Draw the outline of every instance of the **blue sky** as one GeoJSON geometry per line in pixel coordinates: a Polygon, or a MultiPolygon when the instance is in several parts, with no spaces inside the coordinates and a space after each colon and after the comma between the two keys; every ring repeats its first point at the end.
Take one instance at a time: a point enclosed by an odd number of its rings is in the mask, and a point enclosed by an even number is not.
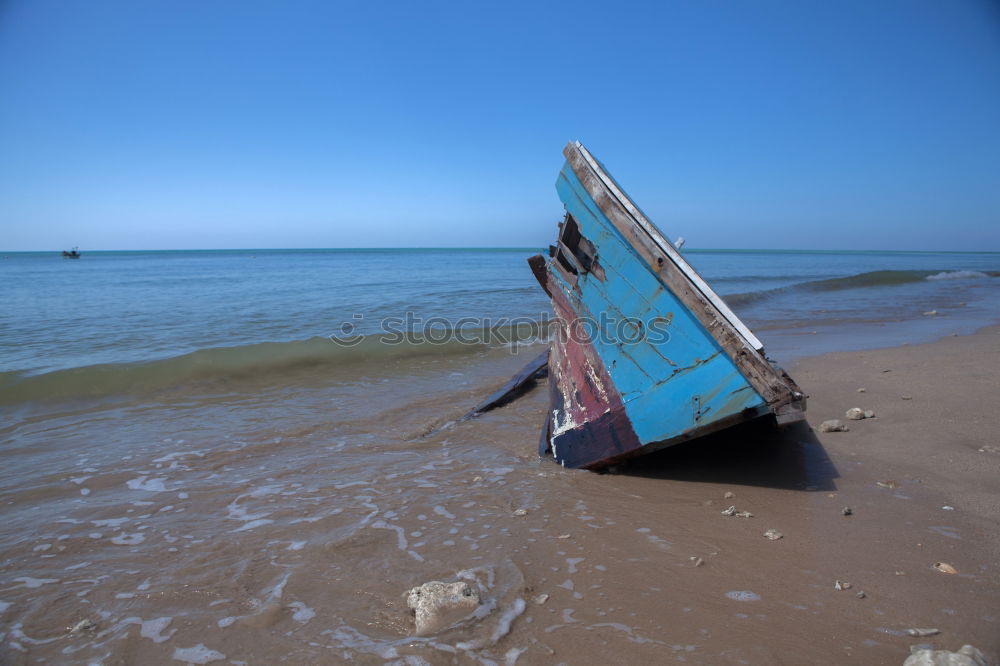
{"type": "Polygon", "coordinates": [[[582,140],[663,230],[701,248],[938,249],[1000,251],[1000,5],[989,0],[586,2],[229,2],[225,1],[63,2],[9,0],[0,5],[0,250],[116,249],[421,246],[541,246],[551,242],[562,209],[553,187],[567,140],[582,140]]]}

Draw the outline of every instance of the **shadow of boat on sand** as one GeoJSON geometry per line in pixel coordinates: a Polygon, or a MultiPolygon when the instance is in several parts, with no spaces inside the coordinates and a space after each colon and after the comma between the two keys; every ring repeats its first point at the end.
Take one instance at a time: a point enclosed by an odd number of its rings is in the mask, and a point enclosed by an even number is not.
{"type": "Polygon", "coordinates": [[[766,418],[751,422],[656,452],[622,466],[618,472],[626,475],[669,480],[751,486],[810,491],[835,491],[839,473],[811,428],[804,421],[782,428],[774,428],[766,418]]]}

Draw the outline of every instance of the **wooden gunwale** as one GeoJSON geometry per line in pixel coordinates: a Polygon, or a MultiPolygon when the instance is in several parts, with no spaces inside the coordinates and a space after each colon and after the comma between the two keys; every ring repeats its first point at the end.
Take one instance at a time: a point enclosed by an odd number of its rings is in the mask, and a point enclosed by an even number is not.
{"type": "Polygon", "coordinates": [[[594,202],[644,261],[710,333],[754,388],[768,404],[772,412],[783,405],[799,401],[801,394],[784,380],[763,356],[761,343],[680,255],[579,142],[569,142],[563,152],[575,174],[594,202]]]}

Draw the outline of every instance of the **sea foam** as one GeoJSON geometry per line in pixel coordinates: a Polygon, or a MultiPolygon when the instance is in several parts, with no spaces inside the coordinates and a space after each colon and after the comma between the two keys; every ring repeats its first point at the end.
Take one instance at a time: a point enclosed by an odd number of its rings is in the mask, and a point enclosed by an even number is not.
{"type": "Polygon", "coordinates": [[[944,271],[927,277],[926,279],[931,281],[942,280],[988,278],[987,274],[978,271],[970,270],[959,270],[957,271],[944,271]]]}

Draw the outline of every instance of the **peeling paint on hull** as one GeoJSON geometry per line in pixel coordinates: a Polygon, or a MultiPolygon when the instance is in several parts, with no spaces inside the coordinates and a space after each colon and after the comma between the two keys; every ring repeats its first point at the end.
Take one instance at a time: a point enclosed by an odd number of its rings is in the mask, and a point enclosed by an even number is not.
{"type": "Polygon", "coordinates": [[[567,328],[553,340],[549,359],[551,410],[540,446],[564,466],[597,469],[625,459],[780,410],[788,422],[801,416],[806,400],[789,376],[766,362],[759,342],[678,254],[618,187],[582,145],[570,143],[564,152],[568,158],[555,185],[566,210],[557,244],[551,248],[549,261],[537,256],[531,259],[532,270],[550,297],[556,316],[567,328]],[[572,328],[579,322],[614,321],[616,335],[608,335],[602,328],[572,328]]]}

